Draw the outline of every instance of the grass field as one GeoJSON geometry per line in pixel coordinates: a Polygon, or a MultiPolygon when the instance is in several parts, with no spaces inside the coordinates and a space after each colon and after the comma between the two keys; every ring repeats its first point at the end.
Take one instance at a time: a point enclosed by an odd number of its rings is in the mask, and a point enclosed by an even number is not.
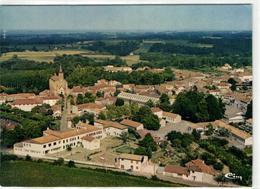
{"type": "Polygon", "coordinates": [[[23,161],[6,161],[1,164],[0,171],[0,185],[5,186],[42,186],[48,187],[53,186],[83,186],[87,187],[118,186],[147,186],[168,187],[181,186],[181,185],[165,182],[148,179],[141,177],[132,176],[110,171],[107,172],[98,170],[83,168],[71,168],[64,166],[55,166],[48,163],[42,163],[23,161]]]}

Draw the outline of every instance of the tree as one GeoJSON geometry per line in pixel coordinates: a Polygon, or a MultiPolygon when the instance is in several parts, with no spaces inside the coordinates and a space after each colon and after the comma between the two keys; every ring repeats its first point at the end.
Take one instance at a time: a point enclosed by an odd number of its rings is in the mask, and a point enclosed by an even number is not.
{"type": "Polygon", "coordinates": [[[99,97],[104,97],[104,92],[102,91],[97,91],[96,96],[99,97]]]}
{"type": "Polygon", "coordinates": [[[84,102],[84,96],[82,94],[78,94],[77,96],[76,103],[79,104],[83,104],[84,102]]]}
{"type": "Polygon", "coordinates": [[[169,112],[171,110],[171,106],[168,95],[164,93],[160,96],[160,98],[159,107],[163,110],[169,112]]]}
{"type": "Polygon", "coordinates": [[[223,117],[221,107],[217,98],[212,95],[208,95],[206,98],[207,106],[209,117],[208,121],[213,121],[219,119],[221,119],[223,117]]]}
{"type": "Polygon", "coordinates": [[[198,140],[196,141],[200,140],[201,137],[200,132],[199,132],[195,129],[193,129],[192,134],[195,140],[198,140]]]}
{"type": "Polygon", "coordinates": [[[106,116],[104,112],[103,111],[98,115],[98,119],[105,120],[106,120],[106,116]]]}
{"type": "Polygon", "coordinates": [[[207,152],[203,152],[205,153],[202,153],[201,157],[207,165],[213,165],[217,163],[216,158],[214,156],[207,152]]]}
{"type": "Polygon", "coordinates": [[[25,158],[26,161],[32,161],[32,160],[31,156],[27,154],[25,158]]]}
{"type": "Polygon", "coordinates": [[[126,144],[129,137],[128,133],[127,132],[123,132],[122,134],[121,132],[120,139],[124,142],[122,143],[126,144]]]}
{"type": "Polygon", "coordinates": [[[222,171],[221,170],[223,169],[224,165],[222,163],[218,162],[216,162],[213,166],[214,169],[222,171]]]}
{"type": "Polygon", "coordinates": [[[50,105],[48,104],[42,104],[44,105],[37,106],[33,108],[32,108],[31,112],[34,113],[40,113],[44,115],[52,115],[53,113],[53,112],[50,105]]]}
{"type": "Polygon", "coordinates": [[[154,104],[152,100],[150,99],[144,104],[146,105],[150,107],[150,108],[155,106],[154,105],[154,104]]]}
{"type": "Polygon", "coordinates": [[[162,74],[163,74],[164,80],[167,81],[171,81],[175,80],[175,75],[171,69],[171,68],[168,67],[166,68],[165,69],[162,74]]]}
{"type": "Polygon", "coordinates": [[[151,148],[152,151],[156,151],[157,149],[157,145],[150,133],[149,133],[147,134],[146,134],[144,138],[139,143],[139,145],[147,149],[147,148],[151,148]]]}
{"type": "Polygon", "coordinates": [[[209,124],[205,127],[207,127],[207,129],[205,133],[208,137],[209,136],[213,134],[214,130],[213,126],[211,125],[213,124],[209,124]]]}
{"type": "Polygon", "coordinates": [[[160,128],[160,122],[158,116],[154,114],[150,114],[150,115],[145,116],[143,122],[144,127],[149,130],[159,130],[160,128]]]}
{"type": "Polygon", "coordinates": [[[143,123],[145,117],[149,115],[153,114],[150,107],[146,105],[141,107],[140,107],[138,111],[134,112],[133,119],[135,121],[143,123]]]}
{"type": "Polygon", "coordinates": [[[75,162],[71,160],[70,160],[67,165],[69,166],[67,167],[76,167],[75,164],[75,162]]]}
{"type": "Polygon", "coordinates": [[[59,165],[59,166],[64,164],[64,159],[63,158],[59,158],[52,163],[55,165],[59,165]]]}
{"type": "Polygon", "coordinates": [[[219,119],[223,117],[224,104],[222,102],[212,95],[207,95],[203,93],[196,91],[189,91],[187,92],[182,92],[178,94],[174,103],[172,107],[173,112],[179,114],[185,119],[194,122],[214,121],[215,119],[219,119]]]}
{"type": "Polygon", "coordinates": [[[144,155],[148,156],[149,160],[152,156],[152,150],[149,148],[139,147],[135,149],[134,154],[139,155],[144,155]]]}
{"type": "Polygon", "coordinates": [[[117,106],[123,106],[124,104],[124,100],[120,98],[117,98],[115,104],[117,106]]]}
{"type": "Polygon", "coordinates": [[[94,114],[92,113],[86,112],[88,113],[86,113],[79,117],[80,121],[84,122],[85,123],[86,123],[86,119],[90,125],[94,125],[94,114]]]}
{"type": "Polygon", "coordinates": [[[253,104],[252,99],[249,104],[247,106],[247,110],[245,116],[247,119],[252,118],[252,108],[253,104]]]}
{"type": "Polygon", "coordinates": [[[72,118],[72,123],[74,126],[79,123],[80,119],[80,117],[78,116],[76,116],[72,118]]]}

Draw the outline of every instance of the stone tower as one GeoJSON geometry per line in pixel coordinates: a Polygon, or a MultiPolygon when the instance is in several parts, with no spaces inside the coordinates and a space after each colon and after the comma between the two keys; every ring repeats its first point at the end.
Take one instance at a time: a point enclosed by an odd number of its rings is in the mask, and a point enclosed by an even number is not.
{"type": "Polygon", "coordinates": [[[58,96],[62,94],[62,95],[67,96],[69,92],[68,85],[67,81],[64,78],[64,74],[61,66],[60,65],[59,73],[54,75],[49,79],[49,83],[50,93],[55,96],[58,96]]]}

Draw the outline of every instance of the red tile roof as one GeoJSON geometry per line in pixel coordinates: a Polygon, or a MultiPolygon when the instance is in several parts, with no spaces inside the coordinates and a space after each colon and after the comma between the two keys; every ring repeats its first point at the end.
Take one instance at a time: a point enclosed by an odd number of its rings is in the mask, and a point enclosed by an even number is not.
{"type": "Polygon", "coordinates": [[[120,122],[120,123],[124,125],[136,128],[142,125],[142,123],[133,121],[128,119],[125,119],[120,122]]]}
{"type": "Polygon", "coordinates": [[[184,165],[188,168],[188,169],[193,171],[206,173],[208,174],[215,175],[215,172],[213,168],[205,164],[204,161],[203,161],[199,159],[195,159],[197,160],[192,160],[184,165]]]}
{"type": "Polygon", "coordinates": [[[164,171],[170,173],[174,173],[182,175],[189,175],[188,169],[187,167],[183,167],[174,165],[166,165],[164,169],[164,171]]]}

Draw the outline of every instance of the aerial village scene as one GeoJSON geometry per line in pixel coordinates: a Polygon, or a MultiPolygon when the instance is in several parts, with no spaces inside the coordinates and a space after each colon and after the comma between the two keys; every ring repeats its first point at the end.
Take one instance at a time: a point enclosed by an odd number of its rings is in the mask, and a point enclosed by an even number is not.
{"type": "MultiPolygon", "coordinates": [[[[1,151],[0,184],[4,186],[179,186],[252,186],[252,147],[253,143],[252,102],[252,31],[180,32],[124,32],[38,31],[10,31],[2,30],[0,42],[0,109],[1,151]]],[[[13,7],[3,7],[9,10],[13,7]]]]}

